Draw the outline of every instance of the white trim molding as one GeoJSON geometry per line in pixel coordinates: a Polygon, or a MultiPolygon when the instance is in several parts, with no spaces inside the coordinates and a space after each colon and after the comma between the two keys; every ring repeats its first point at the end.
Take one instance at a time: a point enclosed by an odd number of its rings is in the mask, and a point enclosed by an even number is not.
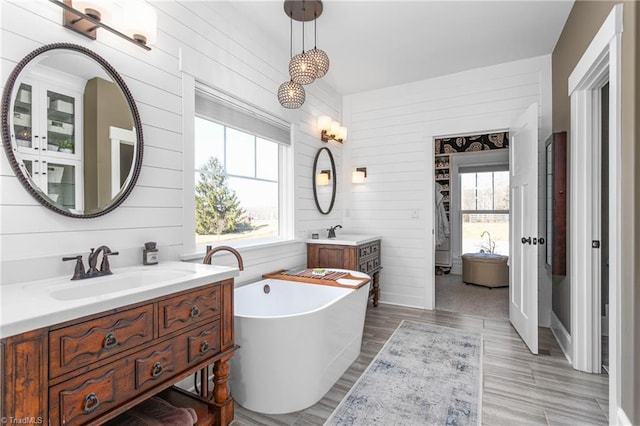
{"type": "Polygon", "coordinates": [[[615,424],[621,426],[633,426],[633,425],[628,417],[622,408],[618,408],[617,413],[616,421],[615,424]]]}
{"type": "Polygon", "coordinates": [[[623,12],[623,4],[616,4],[569,77],[569,94],[571,98],[571,168],[570,224],[571,240],[570,275],[571,297],[571,336],[573,341],[572,362],[575,369],[595,373],[600,373],[600,305],[598,266],[593,260],[599,253],[591,247],[592,240],[600,240],[599,197],[599,174],[592,171],[599,169],[600,127],[600,89],[609,82],[609,223],[603,225],[609,227],[610,242],[609,289],[610,317],[609,328],[609,419],[619,419],[621,400],[621,364],[620,332],[621,328],[620,293],[622,270],[621,257],[622,251],[621,172],[621,51],[623,12]]]}
{"type": "Polygon", "coordinates": [[[573,348],[572,339],[570,334],[561,322],[557,317],[553,311],[551,311],[550,319],[551,325],[550,329],[560,347],[564,354],[570,364],[572,364],[572,358],[573,348]]]}

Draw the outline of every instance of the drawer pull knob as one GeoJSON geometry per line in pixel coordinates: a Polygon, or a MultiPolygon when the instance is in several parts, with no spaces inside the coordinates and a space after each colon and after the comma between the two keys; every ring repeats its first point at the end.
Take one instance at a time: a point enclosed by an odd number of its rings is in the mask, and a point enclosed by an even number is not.
{"type": "Polygon", "coordinates": [[[207,341],[205,339],[201,344],[200,352],[203,354],[209,351],[210,347],[207,341]]]}
{"type": "Polygon", "coordinates": [[[200,316],[201,314],[197,306],[193,305],[191,308],[190,314],[191,318],[196,318],[200,316]]]}
{"type": "Polygon", "coordinates": [[[162,375],[163,373],[163,367],[160,362],[157,362],[153,364],[152,371],[152,377],[155,378],[156,378],[162,375]]]}
{"type": "Polygon", "coordinates": [[[89,413],[93,411],[99,407],[100,403],[100,402],[98,398],[95,393],[92,392],[85,397],[84,411],[85,413],[89,413]]]}
{"type": "Polygon", "coordinates": [[[112,333],[108,333],[105,337],[103,345],[103,348],[108,350],[118,346],[118,341],[116,336],[112,333]]]}

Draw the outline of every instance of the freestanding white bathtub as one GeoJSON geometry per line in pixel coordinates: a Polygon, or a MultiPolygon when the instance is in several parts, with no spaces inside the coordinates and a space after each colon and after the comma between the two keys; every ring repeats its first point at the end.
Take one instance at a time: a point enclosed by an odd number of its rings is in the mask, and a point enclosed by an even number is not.
{"type": "MultiPolygon", "coordinates": [[[[235,341],[240,347],[231,361],[230,383],[232,396],[237,403],[250,410],[263,413],[276,414],[288,413],[304,409],[319,401],[355,360],[360,352],[370,283],[357,290],[346,288],[271,279],[266,279],[236,289],[234,294],[235,324],[235,341]],[[269,285],[270,292],[265,294],[264,285],[269,285]]],[[[367,275],[350,271],[352,275],[363,277],[367,275]]]]}

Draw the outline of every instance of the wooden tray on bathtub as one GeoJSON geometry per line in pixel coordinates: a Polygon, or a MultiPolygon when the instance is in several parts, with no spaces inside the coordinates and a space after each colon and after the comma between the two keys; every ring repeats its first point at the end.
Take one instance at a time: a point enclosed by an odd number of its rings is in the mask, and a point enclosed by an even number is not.
{"type": "Polygon", "coordinates": [[[310,269],[296,270],[279,270],[263,275],[263,278],[268,278],[307,283],[356,289],[360,288],[370,282],[370,278],[357,277],[352,275],[348,272],[334,271],[327,270],[326,275],[321,275],[313,274],[313,269],[309,268],[310,269]],[[339,279],[345,279],[357,281],[357,283],[351,284],[342,284],[337,281],[339,279]]]}

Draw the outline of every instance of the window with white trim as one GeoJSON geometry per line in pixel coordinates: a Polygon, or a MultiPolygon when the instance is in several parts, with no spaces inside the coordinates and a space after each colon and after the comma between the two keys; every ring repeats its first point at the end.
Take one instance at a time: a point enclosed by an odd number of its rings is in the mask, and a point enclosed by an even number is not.
{"type": "Polygon", "coordinates": [[[488,170],[484,168],[471,167],[459,169],[460,187],[461,223],[461,239],[462,253],[470,253],[483,252],[509,255],[509,172],[500,170],[488,170]]]}
{"type": "Polygon", "coordinates": [[[287,234],[287,224],[283,212],[283,200],[287,199],[285,164],[290,146],[290,130],[279,123],[270,122],[269,118],[223,100],[197,92],[194,124],[195,212],[195,247],[211,244],[235,242],[246,245],[257,242],[280,240],[287,234]]]}

